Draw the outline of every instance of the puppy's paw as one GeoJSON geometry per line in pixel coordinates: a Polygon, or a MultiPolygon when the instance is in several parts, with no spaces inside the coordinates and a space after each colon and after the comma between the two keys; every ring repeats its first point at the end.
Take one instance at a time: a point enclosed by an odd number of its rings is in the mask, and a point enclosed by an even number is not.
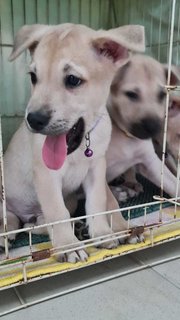
{"type": "Polygon", "coordinates": [[[110,186],[110,188],[114,196],[117,200],[119,202],[123,202],[127,200],[129,196],[127,190],[127,188],[125,188],[122,186],[110,186]]]}
{"type": "Polygon", "coordinates": [[[144,235],[142,234],[138,234],[140,235],[126,236],[122,237],[124,238],[119,239],[119,244],[123,245],[124,244],[135,244],[140,243],[145,241],[144,235]]]}
{"type": "Polygon", "coordinates": [[[118,239],[120,245],[128,244],[127,243],[128,236],[123,236],[125,237],[120,237],[122,238],[118,239]]]}
{"type": "Polygon", "coordinates": [[[144,235],[142,234],[134,236],[132,236],[127,238],[127,243],[131,244],[135,244],[140,243],[145,241],[144,235]]]}
{"type": "Polygon", "coordinates": [[[78,251],[69,252],[71,253],[58,254],[56,257],[57,261],[62,263],[64,262],[75,263],[80,261],[84,262],[82,261],[87,261],[88,257],[88,255],[85,250],[76,250],[78,251]]]}
{"type": "Polygon", "coordinates": [[[94,230],[90,224],[89,229],[90,238],[97,238],[99,239],[94,239],[94,244],[97,248],[101,248],[112,249],[117,247],[119,243],[118,244],[118,240],[113,235],[113,233],[110,227],[109,226],[105,226],[100,228],[98,224],[94,225],[94,230]],[[99,241],[103,240],[103,242],[98,244],[95,243],[97,242],[101,242],[99,241]],[[108,237],[103,237],[106,236],[108,237]]]}
{"type": "Polygon", "coordinates": [[[114,238],[115,239],[109,240],[107,240],[107,241],[100,244],[96,246],[97,248],[112,249],[117,248],[117,247],[119,244],[118,240],[114,238]]]}
{"type": "Polygon", "coordinates": [[[144,190],[142,184],[137,181],[135,182],[125,181],[123,184],[126,189],[127,187],[127,192],[130,197],[135,197],[135,196],[137,197],[140,193],[144,192],[144,190]]]}
{"type": "Polygon", "coordinates": [[[57,253],[56,256],[57,261],[62,263],[63,262],[75,263],[81,261],[85,261],[88,259],[88,255],[84,248],[82,249],[81,247],[83,246],[83,242],[79,241],[75,235],[72,240],[70,240],[71,238],[70,236],[65,238],[65,237],[60,240],[61,239],[53,239],[55,240],[53,244],[54,247],[57,248],[61,246],[63,246],[67,250],[71,248],[73,251],[65,253],[57,253]],[[77,250],[73,250],[73,248],[78,248],[77,250]]]}

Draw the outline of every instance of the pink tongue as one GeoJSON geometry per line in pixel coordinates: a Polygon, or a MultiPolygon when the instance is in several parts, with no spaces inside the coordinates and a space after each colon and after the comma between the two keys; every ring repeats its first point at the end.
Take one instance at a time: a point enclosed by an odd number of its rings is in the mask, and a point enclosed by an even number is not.
{"type": "Polygon", "coordinates": [[[61,168],[66,158],[67,152],[66,137],[65,133],[64,135],[54,136],[47,136],[44,143],[42,151],[42,156],[45,164],[48,168],[53,170],[57,170],[61,168]]]}

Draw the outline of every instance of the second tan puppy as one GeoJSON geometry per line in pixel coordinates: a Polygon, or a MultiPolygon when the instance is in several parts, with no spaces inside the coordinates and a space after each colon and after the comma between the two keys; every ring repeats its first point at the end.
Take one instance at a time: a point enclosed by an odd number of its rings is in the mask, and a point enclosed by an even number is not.
{"type": "MultiPolygon", "coordinates": [[[[43,213],[46,223],[54,221],[68,219],[70,216],[66,203],[70,195],[82,184],[86,195],[86,215],[107,210],[116,203],[106,183],[106,167],[105,154],[110,140],[111,124],[106,108],[106,103],[111,82],[119,66],[128,61],[128,50],[144,51],[144,28],[139,26],[128,26],[106,31],[96,31],[81,25],[65,24],[57,26],[38,25],[24,26],[17,35],[10,60],[17,58],[24,50],[29,49],[32,57],[32,61],[29,68],[32,85],[32,94],[26,109],[26,115],[25,120],[14,136],[5,155],[5,174],[7,201],[8,225],[12,229],[17,229],[19,222],[27,223],[39,218],[43,213]]],[[[79,243],[74,234],[70,223],[54,225],[53,245],[57,247],[74,243],[79,243]]],[[[98,237],[112,232],[105,216],[99,216],[94,219],[94,224],[88,219],[90,236],[98,237]]],[[[83,250],[77,250],[67,254],[60,254],[59,259],[73,262],[86,259],[88,254],[83,250]]],[[[112,239],[104,245],[109,248],[117,246],[118,242],[112,239]]],[[[124,220],[119,214],[119,229],[125,229],[124,220]]],[[[0,246],[3,246],[3,238],[1,238],[0,246]]]]}
{"type": "MultiPolygon", "coordinates": [[[[161,176],[161,162],[155,152],[152,141],[161,131],[164,119],[166,94],[164,87],[166,83],[165,69],[162,65],[151,57],[140,55],[134,55],[128,63],[121,68],[116,75],[111,86],[111,91],[108,103],[108,108],[113,124],[112,136],[107,155],[107,177],[109,182],[125,172],[130,168],[138,165],[140,172],[158,186],[160,186],[161,176]]],[[[164,189],[170,196],[174,197],[176,193],[176,178],[165,165],[164,170],[164,189]]]]}

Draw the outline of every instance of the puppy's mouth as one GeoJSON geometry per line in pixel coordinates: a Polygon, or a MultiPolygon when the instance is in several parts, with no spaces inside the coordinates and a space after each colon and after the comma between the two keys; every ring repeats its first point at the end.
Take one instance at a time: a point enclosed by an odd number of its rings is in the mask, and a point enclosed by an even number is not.
{"type": "Polygon", "coordinates": [[[63,165],[65,161],[67,155],[68,155],[76,150],[80,145],[82,141],[84,135],[85,127],[84,119],[83,118],[79,118],[79,119],[67,133],[65,133],[57,135],[48,135],[45,140],[42,151],[42,154],[43,160],[45,164],[49,169],[56,170],[60,169],[63,165]]]}
{"type": "Polygon", "coordinates": [[[161,120],[157,118],[148,117],[143,119],[142,119],[138,122],[136,122],[132,124],[131,125],[129,132],[134,136],[138,138],[143,140],[153,138],[157,136],[157,134],[159,134],[161,130],[161,120]]]}

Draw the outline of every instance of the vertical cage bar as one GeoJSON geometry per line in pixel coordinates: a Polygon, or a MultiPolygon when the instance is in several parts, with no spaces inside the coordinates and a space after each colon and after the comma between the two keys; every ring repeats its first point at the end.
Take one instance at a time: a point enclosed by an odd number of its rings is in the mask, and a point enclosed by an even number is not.
{"type": "Polygon", "coordinates": [[[92,22],[91,12],[92,8],[91,10],[92,6],[92,2],[93,1],[89,0],[89,25],[91,28],[91,20],[92,22]]]}
{"type": "MultiPolygon", "coordinates": [[[[2,200],[3,218],[3,226],[4,232],[7,232],[7,219],[6,202],[5,185],[4,174],[3,157],[3,150],[2,133],[2,127],[1,114],[0,116],[0,167],[1,185],[1,194],[2,200]]],[[[9,255],[8,246],[8,240],[7,236],[4,237],[5,245],[5,253],[7,259],[9,255]]]]}
{"type": "Polygon", "coordinates": [[[128,230],[130,228],[130,224],[131,214],[131,210],[129,208],[128,213],[128,230]]]}
{"type": "Polygon", "coordinates": [[[75,221],[73,221],[72,224],[72,230],[73,228],[72,237],[72,244],[74,240],[75,230],[75,221]]]}
{"type": "Polygon", "coordinates": [[[161,0],[160,9],[160,13],[159,28],[158,43],[158,59],[160,62],[161,52],[161,38],[162,24],[162,0],[161,0]]]}
{"type": "Polygon", "coordinates": [[[56,0],[58,1],[57,4],[57,20],[59,24],[60,22],[60,0],[56,0]]]}
{"type": "Polygon", "coordinates": [[[30,229],[29,234],[29,244],[30,254],[32,254],[32,233],[30,229]]]}
{"type": "Polygon", "coordinates": [[[92,227],[92,238],[94,238],[94,216],[90,217],[92,218],[88,218],[91,219],[92,227]]]}
{"type": "Polygon", "coordinates": [[[26,284],[27,280],[27,273],[26,266],[26,262],[23,262],[22,265],[23,271],[23,275],[24,281],[26,284]]]}
{"type": "Polygon", "coordinates": [[[38,21],[38,5],[37,1],[39,0],[35,0],[35,16],[36,24],[38,21]]]}
{"type": "Polygon", "coordinates": [[[14,27],[14,18],[13,5],[13,1],[11,0],[11,15],[12,29],[12,35],[14,39],[15,33],[14,30],[15,32],[14,27]]]}
{"type": "Polygon", "coordinates": [[[79,0],[79,22],[81,22],[82,18],[82,5],[81,0],[79,0]]]}
{"type": "Polygon", "coordinates": [[[179,62],[179,48],[180,34],[180,8],[179,6],[178,17],[178,23],[177,38],[177,48],[176,63],[178,66],[179,62]]]}
{"type": "MultiPolygon", "coordinates": [[[[161,168],[161,183],[160,187],[161,191],[161,197],[163,197],[164,181],[164,172],[165,156],[166,148],[167,130],[168,118],[169,98],[169,91],[167,91],[166,103],[165,118],[164,126],[163,143],[162,157],[161,168]]],[[[173,39],[174,33],[175,12],[176,4],[176,0],[173,0],[172,7],[171,22],[170,33],[169,48],[168,67],[167,85],[170,85],[171,68],[172,60],[173,39]]],[[[160,204],[159,221],[161,221],[162,217],[162,203],[160,204]]]]}
{"type": "Polygon", "coordinates": [[[115,0],[111,0],[110,2],[109,0],[109,14],[111,14],[111,22],[113,26],[114,27],[118,27],[118,22],[116,10],[116,5],[115,0]]]}
{"type": "Polygon", "coordinates": [[[110,227],[112,231],[113,229],[113,215],[114,214],[110,213],[110,227]]]}
{"type": "MultiPolygon", "coordinates": [[[[171,29],[171,25],[172,19],[171,21],[172,17],[172,6],[170,11],[169,9],[168,23],[168,30],[167,34],[168,38],[168,43],[170,40],[170,35],[171,29]]],[[[169,53],[169,48],[167,43],[167,59],[168,61],[169,53]]]]}
{"type": "Polygon", "coordinates": [[[152,227],[150,230],[150,235],[151,245],[154,246],[154,230],[152,227]]]}
{"type": "Polygon", "coordinates": [[[153,39],[152,41],[153,35],[153,20],[154,22],[153,15],[153,0],[151,0],[151,16],[150,31],[150,48],[152,52],[152,47],[153,39]]]}
{"type": "Polygon", "coordinates": [[[70,22],[72,18],[71,15],[71,0],[66,0],[68,3],[68,13],[67,11],[68,15],[68,19],[70,22]]]}
{"type": "Polygon", "coordinates": [[[149,207],[145,207],[144,210],[144,227],[146,225],[147,219],[147,208],[149,207]]]}
{"type": "Polygon", "coordinates": [[[53,248],[54,246],[54,225],[52,225],[51,228],[51,241],[53,248]]]}
{"type": "Polygon", "coordinates": [[[176,218],[177,214],[177,201],[179,194],[179,187],[180,171],[180,138],[179,140],[179,145],[178,152],[177,167],[177,178],[176,182],[177,180],[176,189],[176,201],[175,206],[174,219],[176,218]]]}
{"type": "Polygon", "coordinates": [[[142,10],[142,24],[145,25],[145,1],[143,1],[142,10]]]}
{"type": "Polygon", "coordinates": [[[46,18],[47,24],[50,24],[49,18],[50,14],[50,5],[49,0],[46,0],[46,18]]]}

